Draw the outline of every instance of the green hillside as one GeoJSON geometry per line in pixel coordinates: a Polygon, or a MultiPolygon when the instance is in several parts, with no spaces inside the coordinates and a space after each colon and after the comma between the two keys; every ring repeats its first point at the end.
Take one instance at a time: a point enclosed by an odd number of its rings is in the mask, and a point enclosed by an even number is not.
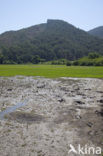
{"type": "Polygon", "coordinates": [[[53,60],[64,58],[64,59],[73,60],[80,58],[84,56],[88,55],[89,52],[94,51],[99,52],[97,53],[103,54],[103,40],[97,38],[90,35],[86,32],[77,28],[70,24],[64,21],[60,20],[48,20],[47,23],[42,24],[19,30],[20,31],[14,31],[6,32],[0,35],[0,63],[10,64],[13,63],[29,63],[27,62],[35,63],[53,60]]]}
{"type": "Polygon", "coordinates": [[[89,31],[87,32],[92,35],[103,39],[103,26],[102,26],[95,28],[89,31]]]}

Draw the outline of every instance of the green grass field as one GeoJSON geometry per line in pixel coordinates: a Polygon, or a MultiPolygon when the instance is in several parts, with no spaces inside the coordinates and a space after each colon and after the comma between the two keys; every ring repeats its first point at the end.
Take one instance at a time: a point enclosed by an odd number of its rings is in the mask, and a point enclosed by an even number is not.
{"type": "Polygon", "coordinates": [[[41,76],[49,78],[67,77],[79,77],[84,78],[86,77],[90,78],[88,77],[95,78],[103,78],[103,67],[86,67],[76,66],[72,66],[68,67],[70,66],[60,65],[0,65],[0,76],[13,76],[17,75],[32,76],[41,76]]]}

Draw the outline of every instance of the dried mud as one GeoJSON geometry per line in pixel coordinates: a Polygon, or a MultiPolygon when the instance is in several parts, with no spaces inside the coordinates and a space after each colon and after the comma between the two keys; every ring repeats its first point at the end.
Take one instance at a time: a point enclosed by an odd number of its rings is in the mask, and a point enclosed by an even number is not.
{"type": "Polygon", "coordinates": [[[5,115],[4,119],[0,120],[0,156],[23,156],[21,155],[30,156],[76,156],[72,153],[68,154],[69,149],[70,149],[69,145],[72,144],[75,148],[79,143],[83,146],[88,145],[98,146],[103,149],[103,79],[93,79],[69,78],[49,79],[38,77],[29,77],[18,76],[14,77],[0,77],[0,110],[2,111],[9,107],[15,105],[19,102],[26,100],[28,101],[26,105],[9,114],[5,115]]]}

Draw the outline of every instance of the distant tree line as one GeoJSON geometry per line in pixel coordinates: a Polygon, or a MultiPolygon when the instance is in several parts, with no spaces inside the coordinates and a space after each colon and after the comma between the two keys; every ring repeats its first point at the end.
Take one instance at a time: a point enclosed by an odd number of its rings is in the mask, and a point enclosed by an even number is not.
{"type": "Polygon", "coordinates": [[[83,58],[70,62],[72,61],[67,61],[67,64],[65,65],[70,66],[72,65],[77,66],[103,66],[103,56],[102,56],[95,52],[93,53],[94,52],[90,53],[89,52],[88,57],[83,57],[83,58]]]}

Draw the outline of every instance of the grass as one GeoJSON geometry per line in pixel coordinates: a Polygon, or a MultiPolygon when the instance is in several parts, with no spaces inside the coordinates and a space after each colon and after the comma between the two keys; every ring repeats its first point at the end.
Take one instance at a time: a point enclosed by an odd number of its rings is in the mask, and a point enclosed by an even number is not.
{"type": "Polygon", "coordinates": [[[86,78],[84,77],[88,78],[90,77],[91,78],[103,78],[103,67],[91,67],[77,66],[73,66],[57,65],[0,65],[0,76],[14,76],[18,75],[31,76],[41,76],[49,78],[67,77],[77,77],[86,78]]]}

